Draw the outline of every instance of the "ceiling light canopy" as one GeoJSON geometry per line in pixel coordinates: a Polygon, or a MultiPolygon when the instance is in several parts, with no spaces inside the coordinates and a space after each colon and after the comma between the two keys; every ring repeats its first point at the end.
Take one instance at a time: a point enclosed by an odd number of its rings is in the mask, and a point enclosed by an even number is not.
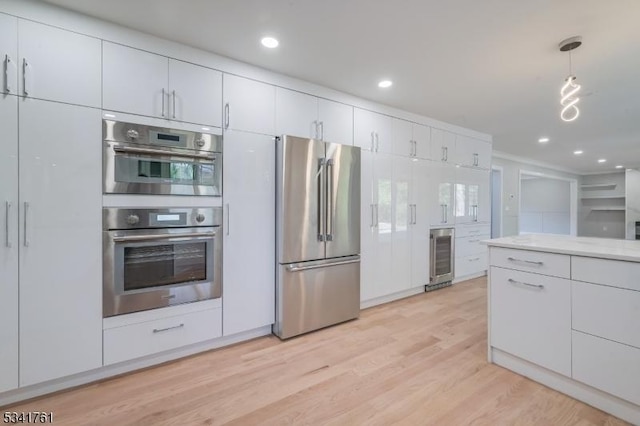
{"type": "Polygon", "coordinates": [[[573,152],[575,155],[579,155],[583,154],[583,151],[581,150],[577,150],[573,152]]]}
{"type": "Polygon", "coordinates": [[[608,160],[605,159],[598,159],[598,163],[604,163],[608,160]]]}
{"type": "Polygon", "coordinates": [[[272,49],[278,47],[279,43],[279,42],[276,38],[270,37],[263,37],[261,40],[262,45],[268,48],[272,49]]]}
{"type": "Polygon", "coordinates": [[[561,87],[560,92],[561,98],[560,103],[562,107],[560,114],[561,119],[566,122],[570,122],[576,120],[580,113],[579,108],[576,106],[580,99],[577,95],[581,88],[581,86],[575,82],[576,78],[572,70],[572,62],[571,51],[577,48],[582,44],[582,40],[580,36],[575,36],[562,41],[559,45],[559,48],[561,52],[569,51],[569,75],[566,77],[564,85],[561,87]]]}
{"type": "Polygon", "coordinates": [[[378,87],[383,88],[388,88],[392,86],[393,84],[394,83],[390,80],[382,80],[378,83],[378,87]]]}
{"type": "Polygon", "coordinates": [[[550,141],[551,140],[547,137],[542,137],[538,139],[538,142],[541,143],[546,143],[550,141]]]}

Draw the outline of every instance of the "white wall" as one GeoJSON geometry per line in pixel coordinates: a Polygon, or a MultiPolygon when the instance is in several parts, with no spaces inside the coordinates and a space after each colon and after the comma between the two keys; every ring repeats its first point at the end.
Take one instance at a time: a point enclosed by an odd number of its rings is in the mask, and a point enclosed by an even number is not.
{"type": "Polygon", "coordinates": [[[520,171],[524,170],[542,173],[549,176],[555,176],[568,179],[575,179],[580,183],[581,177],[577,174],[556,169],[551,166],[547,166],[539,164],[532,164],[523,159],[494,151],[491,164],[503,167],[503,204],[502,208],[503,236],[519,235],[519,208],[520,198],[519,189],[520,171]]]}
{"type": "Polygon", "coordinates": [[[570,234],[570,181],[545,178],[525,178],[521,181],[521,205],[519,229],[521,233],[535,233],[570,234]]]}

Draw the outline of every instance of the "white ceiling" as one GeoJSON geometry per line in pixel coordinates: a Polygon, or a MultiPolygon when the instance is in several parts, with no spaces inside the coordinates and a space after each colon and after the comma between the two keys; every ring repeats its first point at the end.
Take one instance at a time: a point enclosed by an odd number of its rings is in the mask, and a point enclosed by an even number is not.
{"type": "Polygon", "coordinates": [[[402,109],[492,134],[494,138],[494,149],[582,172],[611,171],[617,163],[633,168],[640,165],[640,0],[548,0],[526,1],[502,0],[235,0],[46,0],[52,3],[133,28],[402,109]],[[584,44],[573,55],[574,72],[582,86],[581,115],[576,122],[564,123],[559,118],[559,89],[569,70],[569,55],[558,51],[557,42],[574,35],[582,35],[584,44]],[[258,43],[265,34],[274,35],[281,43],[278,49],[269,51],[258,43]],[[395,83],[391,89],[379,89],[376,84],[380,78],[391,78],[395,83]],[[552,141],[545,145],[537,143],[539,136],[548,136],[552,141]],[[578,158],[571,153],[581,148],[585,153],[578,158]],[[597,164],[597,158],[607,158],[607,163],[597,164]]]}

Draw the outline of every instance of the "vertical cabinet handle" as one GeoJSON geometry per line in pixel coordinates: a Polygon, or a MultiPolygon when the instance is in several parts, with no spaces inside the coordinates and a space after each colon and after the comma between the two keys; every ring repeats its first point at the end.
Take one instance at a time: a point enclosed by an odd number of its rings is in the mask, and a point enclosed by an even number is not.
{"type": "Polygon", "coordinates": [[[29,64],[26,59],[27,58],[23,58],[23,92],[24,96],[29,96],[30,92],[30,89],[28,88],[27,71],[28,73],[29,64]]]}
{"type": "Polygon", "coordinates": [[[412,205],[414,206],[414,220],[413,222],[415,226],[417,223],[417,204],[412,205]]]}
{"type": "Polygon", "coordinates": [[[379,226],[379,204],[375,204],[376,220],[376,228],[380,227],[379,226]]]}
{"type": "Polygon", "coordinates": [[[30,205],[29,202],[24,202],[24,221],[23,225],[24,239],[24,245],[25,247],[29,247],[30,243],[28,237],[28,213],[30,205]]]}
{"type": "Polygon", "coordinates": [[[318,159],[317,183],[318,187],[317,188],[318,205],[317,214],[317,237],[318,241],[325,241],[325,228],[324,224],[325,218],[325,183],[324,173],[325,159],[323,158],[318,159]]]}
{"type": "Polygon", "coordinates": [[[333,174],[334,168],[334,160],[329,158],[326,162],[326,172],[325,195],[326,213],[325,217],[326,223],[326,241],[333,241],[333,204],[334,182],[333,174]]]}
{"type": "Polygon", "coordinates": [[[230,122],[230,105],[231,104],[227,103],[225,105],[225,115],[224,128],[227,129],[229,128],[230,122]]]}
{"type": "Polygon", "coordinates": [[[478,166],[479,164],[479,157],[478,153],[474,153],[473,156],[473,166],[478,166]]]}
{"type": "Polygon", "coordinates": [[[441,147],[441,161],[446,161],[445,150],[446,148],[445,147],[441,147]]]}
{"type": "Polygon", "coordinates": [[[165,117],[165,90],[166,89],[162,88],[162,92],[161,107],[161,116],[164,117],[165,117]]]}
{"type": "Polygon", "coordinates": [[[12,65],[12,61],[8,54],[6,54],[5,57],[4,66],[5,88],[6,93],[11,93],[12,91],[10,78],[9,73],[10,68],[12,65]]]}
{"type": "Polygon", "coordinates": [[[410,147],[410,151],[409,156],[412,157],[413,157],[413,141],[411,140],[409,140],[410,147]]]}
{"type": "Polygon", "coordinates": [[[375,132],[372,131],[371,134],[371,151],[374,152],[375,150],[375,132]]]}
{"type": "Polygon", "coordinates": [[[416,157],[417,157],[417,141],[414,140],[413,142],[414,148],[413,156],[416,157]]]}
{"type": "Polygon", "coordinates": [[[172,92],[172,116],[175,120],[176,116],[176,92],[174,89],[172,92]]]}
{"type": "Polygon", "coordinates": [[[6,238],[6,242],[5,244],[7,248],[11,248],[12,247],[10,235],[10,212],[12,204],[8,201],[6,201],[6,206],[5,210],[6,216],[5,226],[6,238]]]}
{"type": "Polygon", "coordinates": [[[444,161],[448,161],[448,147],[444,147],[444,161]]]}
{"type": "Polygon", "coordinates": [[[376,147],[375,151],[378,152],[379,150],[379,135],[376,131],[375,135],[376,141],[376,147]]]}
{"type": "Polygon", "coordinates": [[[226,235],[229,236],[230,234],[230,205],[228,202],[226,205],[226,211],[227,209],[226,216],[226,235]]]}
{"type": "Polygon", "coordinates": [[[442,204],[440,205],[441,209],[441,223],[446,223],[445,212],[446,208],[446,204],[442,204]]]}
{"type": "Polygon", "coordinates": [[[374,204],[370,204],[371,214],[371,223],[370,227],[373,229],[375,225],[374,208],[374,204]]]}

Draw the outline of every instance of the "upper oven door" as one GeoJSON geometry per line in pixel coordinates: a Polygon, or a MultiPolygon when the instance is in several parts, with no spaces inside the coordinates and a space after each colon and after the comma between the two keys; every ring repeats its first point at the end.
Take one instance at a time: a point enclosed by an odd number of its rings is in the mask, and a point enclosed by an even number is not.
{"type": "Polygon", "coordinates": [[[130,194],[188,195],[222,196],[222,155],[218,153],[208,153],[165,147],[161,148],[136,146],[137,145],[105,141],[103,171],[104,176],[103,193],[130,194]]]}
{"type": "Polygon", "coordinates": [[[204,228],[185,228],[150,230],[120,231],[105,231],[104,287],[105,285],[104,316],[220,297],[221,293],[221,259],[220,248],[221,240],[216,226],[204,228]]]}

